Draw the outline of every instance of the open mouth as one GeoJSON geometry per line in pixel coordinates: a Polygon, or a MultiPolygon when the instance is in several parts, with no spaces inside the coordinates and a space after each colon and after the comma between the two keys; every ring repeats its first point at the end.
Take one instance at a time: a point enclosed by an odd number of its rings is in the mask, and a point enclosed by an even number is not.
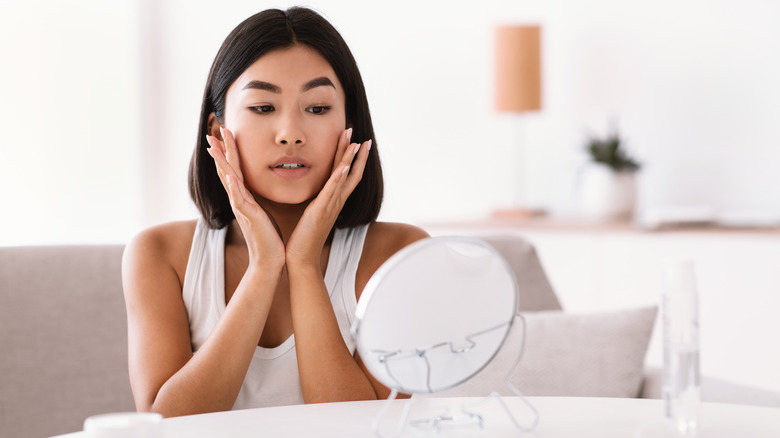
{"type": "Polygon", "coordinates": [[[281,164],[276,166],[276,168],[285,169],[295,169],[304,167],[304,165],[299,163],[288,163],[286,164],[281,164]]]}

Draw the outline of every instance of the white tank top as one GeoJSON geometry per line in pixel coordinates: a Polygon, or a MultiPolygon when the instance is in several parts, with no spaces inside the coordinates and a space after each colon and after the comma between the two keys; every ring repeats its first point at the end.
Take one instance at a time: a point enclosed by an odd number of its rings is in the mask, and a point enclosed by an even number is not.
{"type": "MultiPolygon", "coordinates": [[[[200,219],[196,227],[185,275],[182,294],[188,315],[193,353],[201,347],[226,309],[224,270],[225,240],[227,227],[216,230],[210,228],[200,219]]],[[[240,409],[298,404],[304,404],[297,364],[294,335],[275,348],[257,347],[233,409],[240,409]]],[[[324,279],[342,336],[350,352],[354,355],[356,344],[349,330],[354,320],[356,304],[355,279],[368,225],[354,228],[336,229],[331,247],[324,279]]]]}

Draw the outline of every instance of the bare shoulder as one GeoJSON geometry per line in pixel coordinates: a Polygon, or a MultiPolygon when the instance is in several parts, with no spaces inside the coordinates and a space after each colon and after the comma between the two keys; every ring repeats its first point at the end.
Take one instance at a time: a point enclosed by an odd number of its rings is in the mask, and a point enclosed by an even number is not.
{"type": "Polygon", "coordinates": [[[370,225],[367,234],[356,280],[356,290],[358,298],[368,280],[383,263],[394,254],[410,244],[422,239],[429,237],[428,233],[420,228],[409,224],[385,222],[375,222],[370,225]]]}
{"type": "Polygon", "coordinates": [[[197,221],[187,221],[162,224],[144,230],[134,237],[126,246],[122,262],[122,281],[127,313],[129,374],[137,408],[141,410],[150,410],[156,397],[164,383],[191,358],[192,351],[187,312],[182,293],[182,284],[197,221]]]}
{"type": "Polygon", "coordinates": [[[130,240],[125,249],[123,259],[123,271],[127,273],[154,267],[168,270],[173,269],[179,278],[183,279],[197,220],[172,222],[154,226],[142,231],[130,240]]]}
{"type": "Polygon", "coordinates": [[[366,247],[373,252],[384,254],[387,258],[404,247],[418,240],[429,237],[429,234],[424,230],[413,225],[403,223],[383,222],[376,222],[371,224],[367,233],[366,240],[366,247]]]}

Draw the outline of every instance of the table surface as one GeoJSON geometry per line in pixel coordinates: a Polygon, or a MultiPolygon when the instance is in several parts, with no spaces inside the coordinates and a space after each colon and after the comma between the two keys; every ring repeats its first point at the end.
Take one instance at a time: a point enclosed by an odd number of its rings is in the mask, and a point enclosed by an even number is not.
{"type": "MultiPolygon", "coordinates": [[[[533,432],[524,433],[515,428],[497,398],[433,398],[415,401],[411,406],[409,416],[411,420],[431,417],[442,413],[441,407],[451,408],[450,414],[457,414],[461,406],[468,404],[471,411],[479,413],[485,420],[482,428],[469,424],[445,427],[438,433],[431,428],[405,425],[402,437],[518,437],[617,437],[650,438],[657,435],[638,435],[639,431],[648,432],[663,422],[663,404],[660,400],[574,397],[528,397],[539,413],[539,424],[533,432]]],[[[172,418],[163,421],[166,438],[183,437],[191,438],[206,437],[234,438],[263,436],[294,437],[373,437],[372,425],[386,401],[367,401],[278,407],[232,411],[172,418]]],[[[775,408],[713,403],[702,403],[700,438],[739,437],[764,438],[780,438],[780,409],[775,408]]],[[[387,437],[392,436],[407,400],[394,400],[381,423],[382,434],[387,437]]],[[[528,409],[516,397],[504,397],[504,401],[521,421],[528,418],[528,409]]],[[[60,436],[60,438],[87,438],[83,431],[60,436]]]]}

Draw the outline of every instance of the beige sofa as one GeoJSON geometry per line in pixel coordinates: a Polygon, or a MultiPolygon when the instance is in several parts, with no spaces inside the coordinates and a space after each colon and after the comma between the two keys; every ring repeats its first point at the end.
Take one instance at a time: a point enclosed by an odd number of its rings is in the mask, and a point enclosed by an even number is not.
{"type": "MultiPolygon", "coordinates": [[[[100,246],[0,247],[0,428],[0,437],[24,438],[49,436],[80,430],[85,417],[100,413],[134,410],[128,377],[126,339],[127,330],[120,276],[122,245],[100,246]]],[[[517,237],[484,238],[499,249],[514,269],[521,291],[520,309],[528,318],[528,345],[516,384],[529,395],[612,395],[621,393],[604,392],[604,381],[621,381],[626,396],[660,396],[658,371],[647,373],[641,369],[646,342],[653,320],[645,310],[643,327],[613,328],[601,322],[609,320],[624,325],[636,314],[571,316],[564,314],[532,246],[517,237]],[[582,371],[588,359],[575,356],[574,350],[582,350],[584,355],[597,353],[597,363],[606,362],[601,351],[587,343],[620,332],[622,343],[609,341],[611,345],[624,345],[632,348],[615,347],[613,365],[620,366],[630,362],[632,369],[613,371],[601,366],[593,367],[595,378],[582,371]],[[584,333],[583,327],[595,327],[592,334],[584,337],[570,336],[572,331],[584,333]],[[629,359],[624,358],[623,350],[635,350],[629,359]],[[555,354],[565,354],[564,359],[556,358],[555,354]],[[609,378],[600,378],[607,369],[609,378]],[[613,375],[621,374],[621,379],[612,379],[613,375]]],[[[705,398],[717,401],[729,401],[780,406],[780,395],[719,382],[704,388],[705,398]]]]}
{"type": "Polygon", "coordinates": [[[0,379],[0,436],[24,438],[42,437],[81,430],[84,418],[98,413],[135,410],[128,377],[127,352],[127,331],[120,273],[123,246],[61,246],[57,247],[32,247],[0,248],[0,379]]]}

